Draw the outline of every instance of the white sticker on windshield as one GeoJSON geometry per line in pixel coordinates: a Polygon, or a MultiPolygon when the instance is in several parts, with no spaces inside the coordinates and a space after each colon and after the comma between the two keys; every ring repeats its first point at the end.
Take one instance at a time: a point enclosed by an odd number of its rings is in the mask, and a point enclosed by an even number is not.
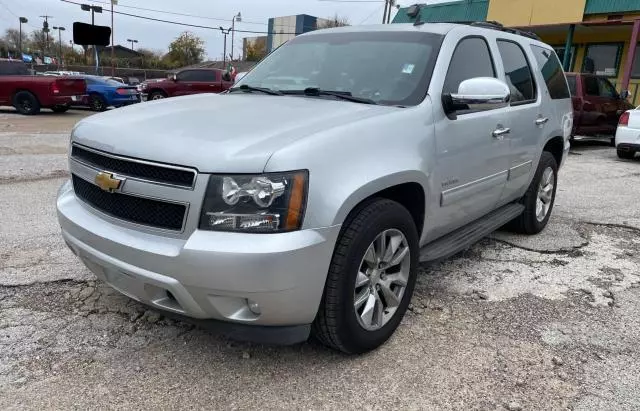
{"type": "Polygon", "coordinates": [[[407,74],[411,74],[413,71],[415,67],[415,65],[413,64],[406,64],[403,66],[402,73],[407,74]]]}

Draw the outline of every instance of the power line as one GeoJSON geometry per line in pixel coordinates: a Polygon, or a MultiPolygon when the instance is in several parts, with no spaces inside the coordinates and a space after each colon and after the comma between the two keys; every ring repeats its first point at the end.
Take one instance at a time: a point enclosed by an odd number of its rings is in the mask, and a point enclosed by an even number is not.
{"type": "MultiPolygon", "coordinates": [[[[113,13],[141,19],[171,24],[195,28],[199,28],[219,31],[221,27],[216,27],[200,25],[185,23],[174,21],[155,18],[117,11],[114,10],[113,13]]],[[[239,33],[262,34],[276,34],[299,35],[304,33],[290,32],[277,32],[259,31],[243,30],[235,29],[234,31],[239,33]]],[[[63,2],[77,5],[81,5],[81,3],[76,3],[72,1],[68,0],[60,0],[63,2]]]]}

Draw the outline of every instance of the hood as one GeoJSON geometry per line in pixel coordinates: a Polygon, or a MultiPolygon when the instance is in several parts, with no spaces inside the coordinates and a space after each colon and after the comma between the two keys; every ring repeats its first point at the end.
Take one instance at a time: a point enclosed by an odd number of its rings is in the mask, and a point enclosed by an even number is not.
{"type": "Polygon", "coordinates": [[[72,137],[75,142],[111,153],[154,161],[197,168],[201,172],[224,172],[237,173],[262,172],[271,155],[278,150],[298,140],[338,127],[375,116],[396,112],[399,108],[361,104],[344,101],[314,98],[252,94],[200,94],[191,96],[172,98],[133,105],[88,117],[75,126],[72,137]]]}

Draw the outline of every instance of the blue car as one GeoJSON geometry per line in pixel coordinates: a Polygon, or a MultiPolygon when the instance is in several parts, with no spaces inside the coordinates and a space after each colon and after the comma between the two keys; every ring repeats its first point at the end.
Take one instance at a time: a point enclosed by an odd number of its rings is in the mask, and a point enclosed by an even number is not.
{"type": "Polygon", "coordinates": [[[105,111],[109,106],[119,107],[140,102],[140,96],[137,88],[114,80],[108,79],[98,76],[81,76],[86,80],[87,86],[87,96],[85,99],[84,104],[89,106],[94,111],[105,111]]]}

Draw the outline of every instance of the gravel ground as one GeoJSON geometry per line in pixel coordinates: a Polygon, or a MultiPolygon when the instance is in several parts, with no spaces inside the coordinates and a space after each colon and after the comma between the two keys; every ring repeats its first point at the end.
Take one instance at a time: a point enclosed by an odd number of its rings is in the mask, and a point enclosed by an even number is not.
{"type": "Polygon", "coordinates": [[[330,351],[312,342],[291,347],[272,347],[233,342],[190,325],[167,319],[96,281],[63,245],[55,219],[54,200],[57,188],[64,181],[69,130],[78,119],[89,113],[74,112],[25,118],[0,109],[0,367],[0,409],[86,408],[351,409],[538,409],[615,410],[640,408],[640,230],[640,161],[619,161],[611,147],[595,142],[578,142],[562,171],[554,216],[545,232],[532,238],[498,232],[465,252],[438,265],[422,267],[411,308],[394,337],[377,351],[354,358],[330,351]]]}

